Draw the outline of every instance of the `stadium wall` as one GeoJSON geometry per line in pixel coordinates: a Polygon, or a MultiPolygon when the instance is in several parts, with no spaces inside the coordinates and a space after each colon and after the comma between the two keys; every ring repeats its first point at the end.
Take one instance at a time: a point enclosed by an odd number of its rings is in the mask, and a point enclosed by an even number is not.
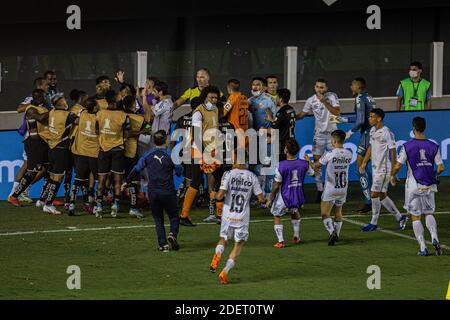
{"type": "MultiPolygon", "coordinates": [[[[450,110],[432,110],[434,111],[411,112],[389,112],[386,114],[385,123],[394,133],[397,141],[397,149],[412,137],[411,126],[412,119],[417,116],[421,116],[427,119],[427,137],[439,144],[442,156],[445,166],[444,176],[450,176],[450,163],[448,154],[450,142],[450,126],[443,126],[443,120],[450,116],[450,110]]],[[[23,150],[22,137],[15,131],[7,130],[9,131],[0,131],[0,200],[5,200],[10,192],[16,174],[23,162],[22,154],[23,150]]],[[[312,143],[312,138],[314,126],[314,118],[310,116],[302,120],[296,122],[296,136],[301,146],[300,157],[307,153],[311,153],[312,143]]],[[[356,152],[359,134],[355,134],[346,142],[345,146],[353,151],[354,156],[350,170],[349,177],[351,181],[357,181],[355,159],[356,161],[356,152]]],[[[41,189],[42,181],[31,187],[30,196],[37,197],[41,189]]],[[[352,125],[345,123],[338,126],[345,131],[350,129],[352,125]]],[[[405,178],[406,170],[404,166],[399,175],[401,178],[405,178]]],[[[314,183],[313,178],[308,177],[305,183],[314,183]]],[[[181,180],[177,179],[174,181],[178,182],[181,180]]]]}

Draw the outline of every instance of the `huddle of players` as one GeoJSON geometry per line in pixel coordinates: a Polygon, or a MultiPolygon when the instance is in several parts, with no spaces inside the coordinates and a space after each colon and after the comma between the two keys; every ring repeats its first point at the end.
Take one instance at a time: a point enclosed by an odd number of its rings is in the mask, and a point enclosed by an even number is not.
{"type": "MultiPolygon", "coordinates": [[[[419,143],[410,148],[404,147],[397,163],[393,133],[381,123],[385,112],[376,108],[365,90],[365,81],[359,77],[352,82],[352,90],[356,98],[356,124],[348,133],[336,129],[336,123],[350,121],[339,116],[339,101],[335,94],[327,91],[326,81],[321,79],[316,82],[314,95],[308,99],[302,112],[296,115],[288,104],[290,93],[287,89],[277,90],[278,96],[271,97],[266,91],[267,79],[254,78],[252,82],[252,98],[248,99],[239,92],[239,80],[230,80],[227,87],[229,98],[223,106],[219,103],[223,94],[215,87],[206,85],[188,89],[190,93],[186,96],[193,109],[192,116],[186,115],[179,120],[179,127],[191,129],[197,127],[201,134],[212,128],[224,131],[229,128],[246,130],[250,126],[270,132],[270,128],[279,128],[284,133],[280,135],[280,158],[285,159],[276,170],[273,185],[263,182],[241,165],[235,164],[231,171],[224,165],[202,163],[201,150],[213,150],[217,147],[212,140],[203,140],[202,148],[192,143],[192,158],[199,160],[185,166],[186,185],[181,220],[186,225],[193,225],[188,213],[199,187],[203,173],[207,174],[211,205],[221,222],[220,240],[210,268],[215,272],[227,240],[234,236],[236,244],[220,277],[222,282],[227,283],[227,275],[248,236],[249,204],[252,192],[271,209],[275,222],[274,227],[278,240],[274,247],[284,247],[282,215],[291,212],[294,231],[293,243],[299,243],[300,209],[304,201],[302,186],[306,174],[315,175],[321,198],[321,212],[324,226],[329,233],[329,245],[334,245],[338,239],[342,225],[342,206],[345,201],[348,183],[348,170],[353,154],[343,147],[344,141],[356,131],[361,133],[358,155],[359,173],[367,175],[365,167],[371,160],[374,182],[371,187],[372,221],[362,231],[372,231],[376,229],[381,204],[396,216],[402,230],[406,224],[406,215],[401,215],[387,194],[387,185],[396,183],[395,174],[402,163],[408,161],[408,185],[405,207],[413,216],[413,228],[421,247],[420,255],[428,254],[423,239],[423,228],[420,221],[420,214],[425,214],[436,252],[441,253],[434,216],[434,193],[436,189],[436,175],[444,170],[438,147],[422,137],[425,126],[424,119],[416,121],[413,125],[419,143]],[[312,112],[316,120],[313,143],[314,161],[295,159],[300,148],[293,137],[295,118],[300,119],[312,112]],[[324,187],[320,173],[322,164],[327,166],[324,187]],[[329,216],[334,209],[335,223],[329,216]],[[434,161],[438,166],[438,171],[434,172],[434,161]],[[425,143],[427,148],[416,149],[425,143]],[[409,159],[418,159],[415,165],[409,159]],[[395,163],[393,170],[391,161],[395,163]]],[[[13,205],[18,203],[18,197],[33,181],[38,171],[48,163],[49,178],[44,184],[40,200],[45,212],[59,214],[53,202],[65,172],[70,168],[70,156],[74,154],[76,177],[70,203],[69,213],[73,213],[78,187],[83,190],[85,205],[92,201],[94,188],[92,175],[98,175],[95,212],[98,217],[102,217],[104,189],[108,182],[114,186],[114,197],[111,213],[115,217],[119,209],[123,174],[130,171],[136,162],[137,135],[148,132],[149,120],[145,115],[137,114],[134,87],[123,84],[123,93],[110,90],[107,77],[97,81],[97,97],[90,98],[83,92],[73,93],[77,103],[70,110],[63,95],[57,94],[52,99],[53,109],[47,110],[44,92],[39,89],[33,90],[32,102],[25,110],[28,133],[24,143],[28,159],[28,170],[9,200],[13,205]]],[[[128,188],[131,200],[130,215],[142,216],[136,206],[138,181],[134,181],[128,188]]],[[[203,68],[204,77],[209,80],[209,73],[203,68]]],[[[207,219],[215,216],[213,209],[207,219]]],[[[177,99],[174,108],[182,104],[177,99]]]]}
{"type": "Polygon", "coordinates": [[[266,203],[274,217],[274,228],[278,241],[273,247],[281,248],[285,246],[281,217],[287,213],[291,214],[294,232],[293,244],[300,244],[300,210],[304,203],[303,182],[306,174],[319,176],[322,166],[326,166],[325,184],[321,193],[321,215],[324,226],[329,234],[328,245],[332,246],[338,241],[342,225],[342,208],[347,196],[348,180],[348,171],[353,157],[352,152],[344,147],[344,142],[354,132],[360,130],[361,134],[360,144],[358,148],[359,164],[358,170],[361,175],[367,175],[366,169],[367,163],[371,160],[373,182],[371,186],[372,219],[370,224],[361,229],[365,232],[376,230],[381,204],[395,216],[401,230],[405,229],[407,217],[399,212],[392,200],[386,195],[389,182],[394,186],[398,181],[396,175],[403,164],[407,163],[408,171],[405,189],[405,209],[412,215],[414,233],[420,246],[418,256],[425,256],[429,254],[424,239],[424,230],[420,216],[425,215],[426,225],[431,235],[436,256],[441,254],[436,221],[433,215],[435,208],[434,194],[437,190],[437,177],[444,169],[438,145],[425,138],[426,120],[418,116],[411,122],[415,138],[404,144],[397,159],[395,139],[390,129],[383,124],[384,114],[382,109],[374,108],[373,100],[365,90],[366,85],[364,79],[358,78],[352,82],[352,90],[355,97],[356,125],[347,133],[334,127],[336,123],[353,121],[339,116],[339,112],[333,113],[331,108],[339,108],[338,100],[334,94],[326,92],[326,82],[321,79],[316,84],[316,94],[308,100],[302,112],[298,113],[297,118],[302,118],[307,113],[313,111],[316,119],[316,126],[314,138],[314,164],[306,154],[304,160],[296,158],[300,147],[294,138],[287,139],[284,148],[285,160],[280,162],[275,174],[275,183],[266,201],[261,186],[255,174],[242,165],[234,165],[232,170],[224,173],[216,200],[225,198],[220,231],[220,239],[216,247],[210,266],[211,272],[216,272],[228,240],[234,238],[235,244],[219,276],[221,284],[228,284],[228,273],[234,266],[248,237],[250,202],[252,194],[258,197],[258,201],[266,203]],[[335,217],[334,222],[331,217],[332,211],[335,217]],[[317,154],[325,149],[321,156],[317,154]]]}
{"type": "MultiPolygon", "coordinates": [[[[139,114],[136,101],[136,92],[133,86],[122,82],[119,92],[112,90],[108,76],[97,77],[96,96],[90,97],[83,91],[73,90],[70,96],[76,102],[70,109],[63,93],[57,93],[51,97],[51,108],[47,102],[45,90],[35,89],[32,94],[32,99],[24,111],[27,130],[24,142],[24,147],[28,160],[27,171],[12,194],[7,198],[11,204],[19,206],[19,195],[35,181],[37,173],[45,169],[48,173],[48,178],[44,182],[40,198],[35,205],[43,207],[43,211],[52,214],[61,214],[53,204],[59,188],[65,175],[75,169],[75,180],[67,207],[69,215],[74,215],[76,198],[79,188],[83,193],[83,208],[87,211],[95,213],[97,217],[102,217],[105,187],[111,185],[114,190],[111,211],[112,216],[117,216],[120,204],[122,179],[124,174],[131,171],[137,160],[137,137],[141,134],[146,134],[150,131],[148,104],[144,104],[144,112],[139,114]],[[98,182],[95,193],[95,183],[96,179],[98,182]]],[[[133,181],[128,188],[130,199],[130,215],[142,217],[142,213],[137,209],[138,181],[133,181]]],[[[155,89],[164,90],[167,85],[161,81],[155,89]]]]}

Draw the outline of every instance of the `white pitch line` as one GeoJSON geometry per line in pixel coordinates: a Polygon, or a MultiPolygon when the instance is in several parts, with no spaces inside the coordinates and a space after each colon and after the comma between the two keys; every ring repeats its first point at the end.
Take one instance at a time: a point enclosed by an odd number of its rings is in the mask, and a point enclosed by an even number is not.
{"type": "MultiPolygon", "coordinates": [[[[384,229],[380,227],[378,227],[375,232],[378,231],[388,234],[397,236],[403,238],[412,240],[417,241],[417,239],[416,238],[405,234],[384,229]]],[[[367,224],[357,221],[353,220],[343,217],[343,220],[352,224],[361,226],[365,226],[367,224]]],[[[447,246],[443,244],[440,244],[441,248],[448,250],[450,250],[450,247],[447,246]]],[[[437,214],[448,214],[448,212],[441,212],[439,213],[434,213],[437,214]]],[[[428,241],[425,241],[427,244],[432,245],[432,242],[428,241]]]]}
{"type": "MultiPolygon", "coordinates": [[[[0,233],[0,236],[14,236],[25,235],[42,234],[61,233],[65,233],[85,231],[101,231],[118,230],[129,229],[152,228],[156,227],[153,223],[149,225],[141,225],[119,226],[115,226],[95,227],[85,228],[67,227],[67,229],[40,230],[8,232],[0,233]]],[[[357,215],[344,215],[344,220],[348,221],[348,222],[353,224],[364,225],[364,224],[347,218],[366,217],[365,215],[357,215]]],[[[409,239],[415,239],[415,238],[380,228],[377,229],[377,230],[395,235],[409,239]]],[[[272,222],[274,219],[261,219],[259,220],[251,220],[250,223],[272,222]]],[[[304,217],[300,220],[317,220],[322,218],[318,216],[316,217],[304,217]]],[[[195,225],[217,225],[215,224],[200,222],[195,225]]],[[[450,214],[450,212],[436,212],[435,215],[446,214],[450,214]]],[[[440,245],[444,248],[450,250],[448,246],[440,245]]],[[[382,214],[379,216],[388,216],[392,214],[382,214]]],[[[290,218],[284,218],[283,221],[290,220],[290,218]]],[[[165,224],[166,228],[170,224],[165,224]]]]}

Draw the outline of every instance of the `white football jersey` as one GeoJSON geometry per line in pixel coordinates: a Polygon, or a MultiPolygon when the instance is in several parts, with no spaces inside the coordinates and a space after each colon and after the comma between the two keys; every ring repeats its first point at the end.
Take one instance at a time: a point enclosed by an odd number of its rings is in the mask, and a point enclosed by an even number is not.
{"type": "Polygon", "coordinates": [[[326,172],[325,191],[330,195],[344,195],[347,193],[348,183],[348,173],[350,165],[352,161],[352,153],[350,150],[343,148],[336,148],[324,154],[319,160],[322,165],[326,165],[326,172]]]}
{"type": "Polygon", "coordinates": [[[396,144],[394,135],[388,127],[384,126],[378,130],[374,127],[371,128],[370,133],[371,156],[372,170],[373,174],[382,174],[391,172],[391,166],[390,151],[396,148],[396,144]]]}
{"type": "Polygon", "coordinates": [[[236,227],[248,224],[249,222],[250,208],[250,201],[252,193],[256,196],[262,193],[261,187],[255,174],[248,170],[232,169],[232,170],[225,172],[222,178],[220,188],[222,190],[226,190],[223,210],[222,219],[231,223],[231,225],[236,227]]]}
{"type": "MultiPolygon", "coordinates": [[[[330,132],[336,130],[337,128],[336,124],[329,121],[330,113],[323,103],[322,103],[315,94],[307,99],[303,108],[303,112],[308,113],[313,113],[315,120],[315,134],[319,134],[325,132],[330,132]]],[[[326,92],[325,96],[332,106],[338,109],[340,106],[338,98],[336,94],[331,92],[326,92]]]]}

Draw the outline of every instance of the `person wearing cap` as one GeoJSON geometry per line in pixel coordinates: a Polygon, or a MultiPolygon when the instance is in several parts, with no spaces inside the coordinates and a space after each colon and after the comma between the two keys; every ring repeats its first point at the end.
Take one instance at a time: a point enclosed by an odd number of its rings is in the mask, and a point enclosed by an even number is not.
{"type": "Polygon", "coordinates": [[[70,147],[70,141],[72,126],[78,118],[76,114],[68,110],[69,108],[63,93],[56,93],[52,98],[53,109],[49,111],[48,125],[49,137],[47,141],[49,148],[48,154],[49,162],[49,168],[48,170],[50,177],[46,192],[47,196],[43,206],[43,211],[52,214],[62,214],[54,207],[53,203],[63,179],[65,172],[69,166],[71,154],[70,147]]]}

